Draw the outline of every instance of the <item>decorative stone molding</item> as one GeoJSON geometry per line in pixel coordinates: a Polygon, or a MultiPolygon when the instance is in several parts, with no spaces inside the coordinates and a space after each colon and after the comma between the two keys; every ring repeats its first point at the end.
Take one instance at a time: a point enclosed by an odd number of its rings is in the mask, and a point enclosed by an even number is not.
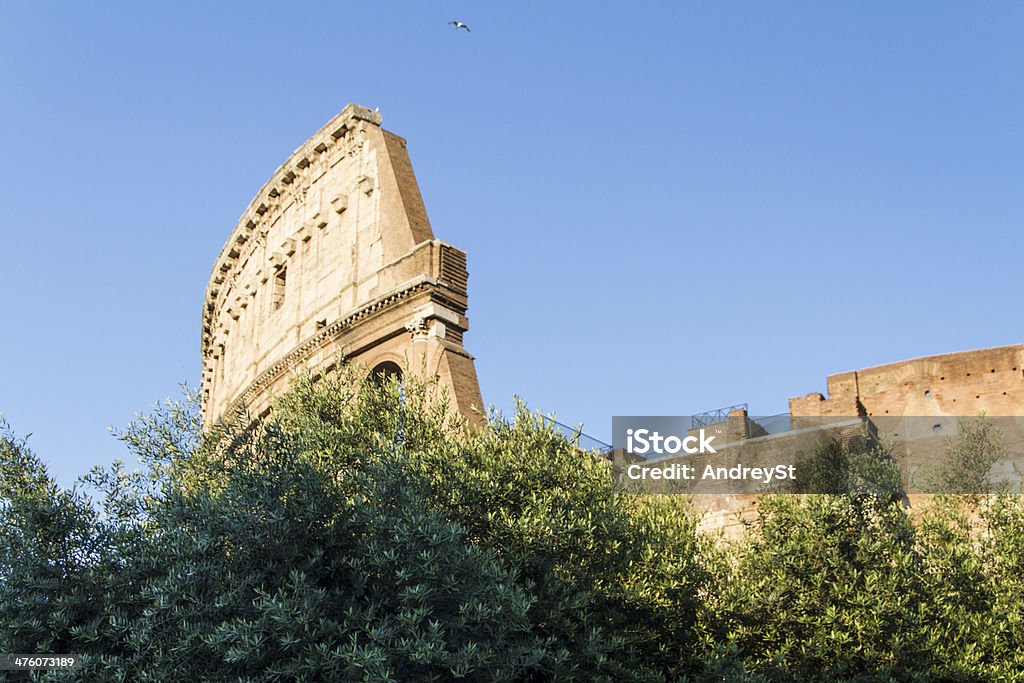
{"type": "Polygon", "coordinates": [[[418,315],[404,325],[406,329],[410,334],[413,340],[414,341],[424,341],[429,334],[428,321],[423,315],[418,315]]]}

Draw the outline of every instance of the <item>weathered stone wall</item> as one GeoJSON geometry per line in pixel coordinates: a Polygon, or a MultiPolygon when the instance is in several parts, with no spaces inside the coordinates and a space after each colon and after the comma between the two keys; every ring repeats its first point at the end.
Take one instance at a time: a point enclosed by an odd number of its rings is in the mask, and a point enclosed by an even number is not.
{"type": "Polygon", "coordinates": [[[341,355],[372,368],[391,360],[430,381],[449,386],[454,406],[470,416],[483,407],[472,359],[461,343],[468,326],[466,254],[434,238],[403,139],[382,129],[380,113],[351,104],[295,152],[273,175],[246,210],[217,260],[207,290],[203,316],[202,343],[204,412],[207,422],[243,406],[256,415],[266,411],[274,395],[284,391],[295,370],[328,371],[341,355]]]}
{"type": "MultiPolygon", "coordinates": [[[[791,424],[794,430],[808,429],[821,424],[819,418],[868,417],[883,441],[900,443],[894,455],[908,472],[929,466],[946,447],[945,438],[957,433],[957,416],[974,417],[984,412],[990,416],[1024,416],[1024,344],[930,356],[832,375],[827,378],[828,398],[817,392],[790,399],[791,424]],[[933,416],[935,421],[912,420],[917,416],[933,416]],[[924,433],[914,435],[909,432],[924,429],[924,433]]],[[[758,495],[709,494],[691,496],[695,509],[705,512],[701,527],[708,531],[720,530],[728,536],[736,536],[740,530],[740,520],[753,518],[758,495]]],[[[737,443],[723,454],[740,462],[772,460],[778,456],[778,447],[793,448],[793,438],[786,433],[778,436],[737,443]]],[[[1012,457],[1003,462],[1021,461],[1020,447],[1024,440],[1019,424],[999,422],[1012,457]]],[[[1022,473],[1002,468],[992,474],[996,479],[1019,483],[1022,473]]],[[[931,497],[926,494],[914,494],[910,501],[926,501],[931,497]]]]}
{"type": "Polygon", "coordinates": [[[926,357],[833,375],[827,379],[828,398],[816,393],[790,399],[790,410],[795,419],[804,416],[903,416],[910,415],[933,416],[974,416],[984,411],[989,415],[1022,415],[1024,408],[1024,344],[926,357]]]}

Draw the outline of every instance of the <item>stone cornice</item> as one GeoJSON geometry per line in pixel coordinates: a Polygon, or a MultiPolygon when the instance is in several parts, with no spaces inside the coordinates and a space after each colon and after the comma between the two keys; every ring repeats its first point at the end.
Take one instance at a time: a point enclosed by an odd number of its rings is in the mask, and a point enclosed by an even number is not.
{"type": "Polygon", "coordinates": [[[424,276],[420,276],[400,286],[391,292],[368,303],[349,315],[333,323],[318,331],[261,373],[251,382],[231,401],[225,414],[234,414],[291,369],[299,367],[317,351],[331,344],[335,339],[361,321],[396,305],[421,293],[442,291],[447,288],[435,279],[424,276]]]}

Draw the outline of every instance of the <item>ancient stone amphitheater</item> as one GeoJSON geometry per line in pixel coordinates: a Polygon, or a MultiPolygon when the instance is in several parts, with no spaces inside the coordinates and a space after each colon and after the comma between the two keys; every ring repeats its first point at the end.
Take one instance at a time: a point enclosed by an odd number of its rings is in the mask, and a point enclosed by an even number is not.
{"type": "Polygon", "coordinates": [[[328,373],[341,357],[386,375],[409,370],[430,383],[448,388],[453,407],[478,420],[482,403],[472,357],[462,345],[468,325],[466,253],[435,238],[414,176],[404,139],[382,129],[380,113],[351,104],[300,147],[274,173],[245,210],[216,261],[207,287],[202,319],[202,389],[206,422],[244,409],[256,417],[268,411],[274,396],[282,393],[295,372],[328,373]]]}

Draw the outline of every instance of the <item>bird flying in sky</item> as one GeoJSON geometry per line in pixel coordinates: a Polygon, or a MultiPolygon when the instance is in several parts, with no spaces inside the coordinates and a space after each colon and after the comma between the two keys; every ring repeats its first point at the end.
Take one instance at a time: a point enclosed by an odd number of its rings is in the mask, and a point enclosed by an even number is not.
{"type": "Polygon", "coordinates": [[[452,21],[448,24],[453,26],[456,30],[460,29],[464,29],[468,32],[470,32],[470,27],[466,24],[459,21],[452,21]]]}

